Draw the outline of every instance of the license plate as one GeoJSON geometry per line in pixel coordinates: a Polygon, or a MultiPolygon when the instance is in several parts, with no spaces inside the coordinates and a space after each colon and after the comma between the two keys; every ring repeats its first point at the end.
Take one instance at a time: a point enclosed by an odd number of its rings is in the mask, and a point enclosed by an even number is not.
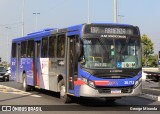
{"type": "Polygon", "coordinates": [[[120,94],[121,92],[121,90],[111,90],[111,94],[120,94]]]}

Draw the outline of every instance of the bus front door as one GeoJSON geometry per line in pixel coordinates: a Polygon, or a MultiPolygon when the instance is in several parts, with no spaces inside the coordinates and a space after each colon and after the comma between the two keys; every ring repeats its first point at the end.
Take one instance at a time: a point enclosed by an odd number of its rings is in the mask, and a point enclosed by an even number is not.
{"type": "Polygon", "coordinates": [[[77,72],[78,68],[77,66],[78,62],[76,58],[77,58],[76,55],[76,40],[77,36],[70,36],[68,39],[68,47],[67,52],[68,50],[67,55],[67,77],[68,87],[66,88],[70,88],[68,90],[69,93],[74,94],[74,82],[77,78],[77,72]]]}

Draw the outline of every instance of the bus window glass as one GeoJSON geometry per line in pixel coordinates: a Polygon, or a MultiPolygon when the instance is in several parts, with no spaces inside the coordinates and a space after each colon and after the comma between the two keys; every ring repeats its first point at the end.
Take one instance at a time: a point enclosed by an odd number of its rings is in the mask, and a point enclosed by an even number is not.
{"type": "Polygon", "coordinates": [[[34,40],[30,40],[28,41],[27,50],[27,57],[32,58],[33,57],[34,47],[34,40]]]}
{"type": "Polygon", "coordinates": [[[48,37],[46,37],[42,39],[42,49],[41,53],[42,53],[41,57],[45,58],[48,57],[48,37]]]}
{"type": "Polygon", "coordinates": [[[24,58],[27,56],[27,50],[26,45],[27,47],[27,41],[23,41],[21,44],[21,57],[24,58]]]}
{"type": "Polygon", "coordinates": [[[12,58],[15,58],[16,56],[16,43],[12,43],[12,58]]]}
{"type": "Polygon", "coordinates": [[[62,58],[64,58],[65,52],[65,35],[63,34],[64,35],[59,35],[57,41],[58,42],[57,45],[57,57],[62,58]]]}
{"type": "Polygon", "coordinates": [[[111,39],[104,39],[92,38],[90,39],[84,39],[83,42],[84,45],[83,46],[84,56],[82,58],[84,59],[82,64],[84,67],[91,68],[113,68],[114,66],[114,47],[113,40],[111,39]]]}
{"type": "Polygon", "coordinates": [[[51,36],[49,39],[49,57],[56,57],[56,36],[51,36]]]}
{"type": "Polygon", "coordinates": [[[133,38],[130,38],[126,39],[116,39],[115,42],[117,49],[116,58],[117,62],[115,63],[117,63],[117,67],[120,68],[137,68],[141,67],[141,56],[140,52],[141,54],[140,41],[138,40],[133,38]]]}
{"type": "Polygon", "coordinates": [[[83,40],[83,55],[81,59],[82,61],[82,66],[86,67],[87,68],[95,68],[93,69],[102,68],[140,68],[141,66],[141,49],[140,40],[134,39],[136,38],[118,39],[113,39],[109,38],[107,39],[95,38],[89,39],[89,38],[83,40]]]}

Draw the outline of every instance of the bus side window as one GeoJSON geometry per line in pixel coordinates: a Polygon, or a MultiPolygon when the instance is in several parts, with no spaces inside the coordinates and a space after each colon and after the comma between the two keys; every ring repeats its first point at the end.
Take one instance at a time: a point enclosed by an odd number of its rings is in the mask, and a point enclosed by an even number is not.
{"type": "Polygon", "coordinates": [[[46,38],[42,38],[42,44],[41,57],[43,58],[47,58],[48,56],[48,37],[44,37],[46,38]]]}
{"type": "Polygon", "coordinates": [[[12,58],[16,58],[16,43],[12,43],[12,58]]]}
{"type": "Polygon", "coordinates": [[[27,56],[28,58],[32,58],[33,57],[34,47],[34,40],[28,40],[27,51],[27,56]]]}
{"type": "Polygon", "coordinates": [[[58,42],[57,45],[57,57],[60,58],[64,58],[65,54],[65,34],[61,34],[63,35],[59,35],[57,41],[58,42]]]}
{"type": "Polygon", "coordinates": [[[50,36],[49,41],[49,57],[56,57],[56,35],[52,36],[50,36]]]}
{"type": "Polygon", "coordinates": [[[23,41],[21,44],[21,57],[24,58],[28,55],[26,54],[27,52],[27,46],[26,48],[27,44],[27,41],[23,41]]]}

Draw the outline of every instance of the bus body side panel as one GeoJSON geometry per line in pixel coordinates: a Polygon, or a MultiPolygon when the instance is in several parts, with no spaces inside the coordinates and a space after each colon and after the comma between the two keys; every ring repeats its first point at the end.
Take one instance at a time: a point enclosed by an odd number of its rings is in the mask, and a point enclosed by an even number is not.
{"type": "Polygon", "coordinates": [[[22,77],[25,65],[25,60],[26,62],[25,58],[21,58],[20,61],[19,74],[19,80],[21,84],[23,80],[22,81],[22,77]]]}
{"type": "Polygon", "coordinates": [[[49,90],[49,75],[47,74],[49,74],[48,70],[49,66],[48,68],[49,64],[49,58],[40,58],[40,62],[41,66],[40,64],[41,68],[41,74],[43,75],[40,75],[40,86],[41,88],[49,90]]]}
{"type": "Polygon", "coordinates": [[[16,80],[16,58],[11,58],[11,80],[16,80]]]}
{"type": "Polygon", "coordinates": [[[64,58],[56,58],[54,61],[53,65],[54,63],[55,67],[53,68],[54,76],[53,74],[51,75],[50,73],[49,78],[49,83],[50,81],[49,85],[50,89],[54,91],[57,91],[58,93],[58,77],[61,76],[62,76],[65,81],[66,79],[66,73],[65,66],[65,62],[64,58]]]}
{"type": "Polygon", "coordinates": [[[37,80],[36,84],[38,85],[35,85],[41,88],[40,86],[41,80],[40,82],[41,76],[42,73],[40,72],[42,72],[41,67],[40,58],[37,58],[37,69],[36,76],[37,74],[36,79],[37,77],[36,82],[37,80]]]}
{"type": "Polygon", "coordinates": [[[23,73],[25,73],[26,75],[27,71],[27,67],[28,69],[27,62],[27,58],[21,58],[20,72],[18,73],[21,75],[20,78],[20,82],[23,83],[23,73]]]}
{"type": "Polygon", "coordinates": [[[73,94],[77,97],[80,97],[80,89],[81,85],[85,84],[83,83],[85,82],[81,81],[81,77],[80,68],[80,63],[78,63],[78,79],[74,81],[74,84],[75,94],[73,94]]]}
{"type": "Polygon", "coordinates": [[[26,69],[27,83],[29,85],[34,86],[33,73],[33,58],[27,58],[26,61],[27,61],[26,66],[27,66],[26,69]]]}
{"type": "Polygon", "coordinates": [[[49,89],[52,91],[58,92],[58,80],[57,77],[58,79],[57,74],[58,74],[56,68],[57,66],[56,61],[58,61],[54,58],[50,58],[49,61],[49,89]]]}

